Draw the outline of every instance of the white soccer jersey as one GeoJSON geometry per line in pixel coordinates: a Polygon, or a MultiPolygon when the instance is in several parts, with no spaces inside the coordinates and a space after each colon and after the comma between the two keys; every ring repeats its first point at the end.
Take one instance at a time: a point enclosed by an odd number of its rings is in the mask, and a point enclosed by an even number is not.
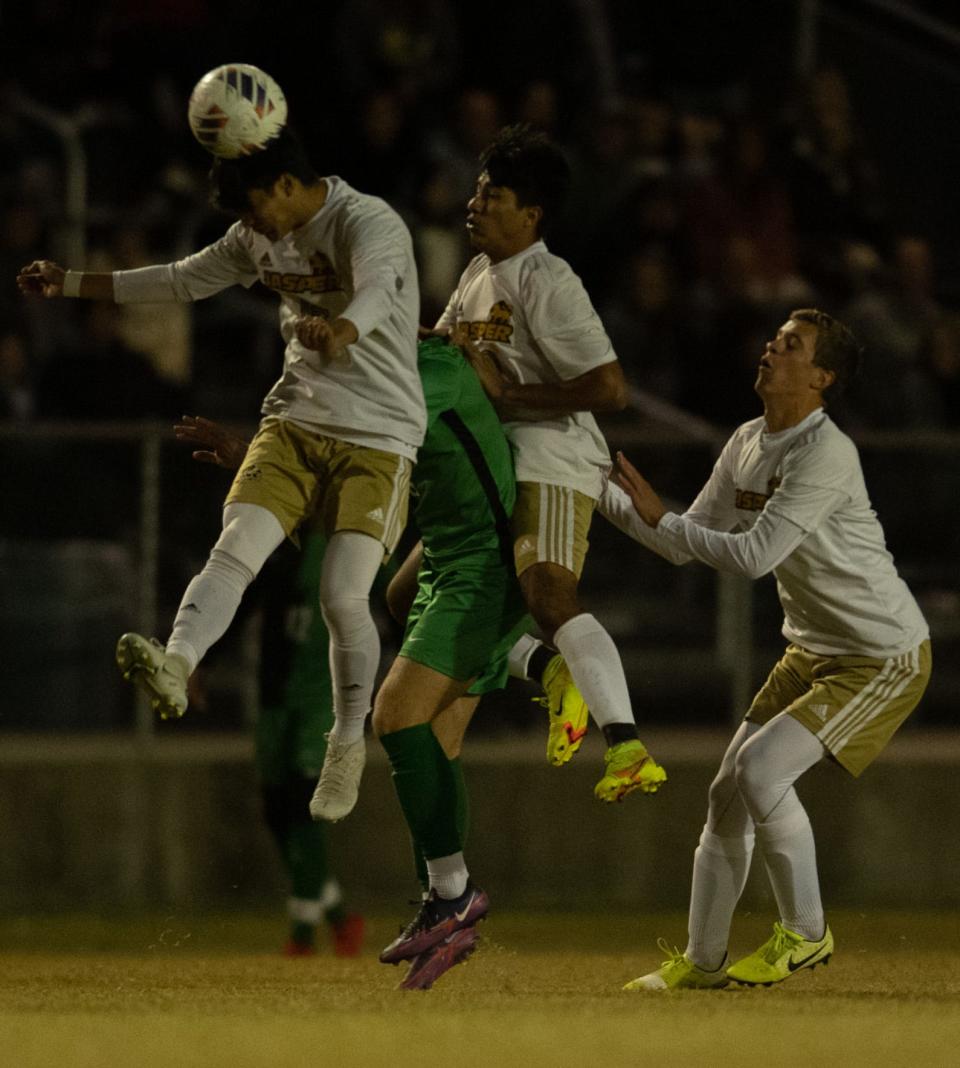
{"type": "MultiPolygon", "coordinates": [[[[616,358],[609,339],[579,278],[565,261],[549,252],[541,240],[514,256],[493,265],[484,253],[470,261],[437,326],[446,330],[461,322],[469,325],[471,337],[483,348],[492,348],[514,370],[520,383],[554,383],[575,378],[616,358]]],[[[529,418],[507,422],[503,426],[515,452],[516,479],[571,487],[597,500],[610,459],[607,446],[591,412],[554,417],[531,411],[529,418]]]]}
{"type": "Polygon", "coordinates": [[[381,199],[359,193],[338,177],[327,177],[327,201],[309,222],[276,242],[237,222],[216,243],[176,263],[114,273],[115,296],[119,303],[199,300],[238,283],[248,288],[258,280],[280,295],[280,332],[286,344],[283,373],[264,400],[262,412],[340,439],[415,458],[426,429],[426,414],[416,357],[419,293],[410,235],[400,217],[381,199]],[[330,320],[343,316],[356,326],[360,338],[329,362],[300,344],[294,334],[294,319],[303,314],[321,315],[330,320]]]}
{"type": "Polygon", "coordinates": [[[613,485],[607,486],[600,504],[601,513],[644,544],[677,564],[695,558],[721,570],[755,577],[773,570],[784,615],[783,634],[788,640],[822,655],[866,655],[883,659],[911,651],[929,636],[926,621],[886,548],[883,531],[868,499],[856,446],[820,408],[796,426],[778,433],[767,433],[763,417],[743,424],[727,442],[705,487],[683,516],[667,512],[654,531],[643,524],[625,493],[613,485]]]}

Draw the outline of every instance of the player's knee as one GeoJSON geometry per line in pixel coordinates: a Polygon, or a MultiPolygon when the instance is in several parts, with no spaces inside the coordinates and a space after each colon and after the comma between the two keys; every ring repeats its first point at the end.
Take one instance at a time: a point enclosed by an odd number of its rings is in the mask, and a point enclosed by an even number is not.
{"type": "Polygon", "coordinates": [[[737,788],[748,809],[755,811],[762,806],[762,800],[769,787],[769,775],[765,766],[763,745],[755,744],[751,738],[741,747],[736,757],[734,772],[737,788]]]}
{"type": "Polygon", "coordinates": [[[527,569],[520,577],[521,588],[529,610],[547,641],[551,641],[557,629],[582,612],[577,595],[577,579],[573,573],[552,564],[539,564],[527,569]]]}
{"type": "Polygon", "coordinates": [[[368,595],[361,593],[350,593],[343,590],[325,595],[321,594],[320,603],[322,615],[332,638],[342,645],[348,645],[365,635],[369,628],[374,626],[370,612],[368,595]]]}

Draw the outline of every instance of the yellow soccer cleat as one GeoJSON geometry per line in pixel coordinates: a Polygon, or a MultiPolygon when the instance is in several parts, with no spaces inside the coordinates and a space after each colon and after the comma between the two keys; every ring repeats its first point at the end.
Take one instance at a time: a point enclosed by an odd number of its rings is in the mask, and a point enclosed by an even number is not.
{"type": "Polygon", "coordinates": [[[189,673],[187,662],[180,656],[166,653],[164,648],[155,638],[148,639],[136,633],[126,633],[119,639],[116,649],[116,660],[124,679],[131,682],[144,692],[150,700],[151,706],[163,719],[180,718],[187,709],[187,682],[189,673]]]}
{"type": "Polygon", "coordinates": [[[544,696],[535,699],[548,711],[549,729],[546,750],[548,762],[555,766],[563,766],[579,749],[588,726],[588,708],[573,679],[562,655],[558,654],[548,662],[541,679],[544,696]]]}
{"type": "Polygon", "coordinates": [[[595,786],[594,793],[597,799],[606,802],[620,801],[628,794],[636,790],[654,794],[667,779],[666,771],[656,763],[639,740],[634,739],[609,747],[605,755],[605,774],[595,786]]]}
{"type": "Polygon", "coordinates": [[[658,946],[668,957],[657,970],[633,980],[622,987],[626,991],[657,991],[681,989],[717,989],[727,986],[730,980],[722,966],[714,972],[704,971],[675,947],[671,952],[669,945],[662,939],[658,939],[658,946]]]}
{"type": "Polygon", "coordinates": [[[818,941],[809,941],[775,921],[773,936],[753,953],[731,965],[726,973],[729,978],[741,984],[767,986],[788,978],[797,971],[804,968],[812,968],[821,963],[826,964],[833,953],[834,941],[830,928],[826,927],[824,937],[818,941]]]}

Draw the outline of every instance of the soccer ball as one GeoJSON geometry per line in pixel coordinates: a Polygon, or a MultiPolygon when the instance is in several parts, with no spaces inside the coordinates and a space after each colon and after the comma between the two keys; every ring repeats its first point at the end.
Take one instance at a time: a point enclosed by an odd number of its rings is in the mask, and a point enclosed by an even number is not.
{"type": "Polygon", "coordinates": [[[268,142],[278,136],[286,121],[287,106],[284,94],[275,81],[265,72],[250,64],[227,64],[210,71],[201,78],[192,91],[188,106],[188,118],[191,131],[203,147],[219,158],[235,159],[264,148],[268,142]]]}

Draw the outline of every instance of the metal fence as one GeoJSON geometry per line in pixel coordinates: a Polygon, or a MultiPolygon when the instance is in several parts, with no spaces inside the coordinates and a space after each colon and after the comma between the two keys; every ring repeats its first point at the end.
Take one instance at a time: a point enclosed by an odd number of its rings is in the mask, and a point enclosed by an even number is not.
{"type": "MultiPolygon", "coordinates": [[[[201,565],[219,530],[219,510],[229,480],[225,471],[193,463],[167,427],[153,423],[121,425],[44,424],[0,427],[0,477],[4,491],[0,525],[0,663],[0,731],[122,731],[150,738],[159,727],[120,679],[112,660],[116,637],[128,628],[165,637],[184,586],[201,565]]],[[[597,518],[583,586],[584,604],[605,622],[619,645],[640,718],[658,724],[723,724],[739,713],[781,649],[779,610],[771,577],[751,584],[697,565],[675,568],[631,542],[597,518]]],[[[955,500],[960,480],[960,435],[871,434],[859,440],[867,481],[899,567],[928,614],[934,638],[935,680],[915,721],[928,725],[952,724],[960,682],[960,520],[955,500]]],[[[627,450],[666,495],[688,502],[709,473],[721,436],[712,428],[674,420],[670,426],[636,394],[634,416],[604,426],[612,447],[627,450]]],[[[191,717],[177,728],[242,730],[255,707],[256,631],[248,626],[229,633],[216,648],[208,677],[209,709],[191,717]]],[[[510,691],[491,702],[495,714],[479,717],[477,729],[531,724],[528,695],[510,691]]],[[[395,639],[382,612],[385,660],[395,652],[395,639]]]]}

